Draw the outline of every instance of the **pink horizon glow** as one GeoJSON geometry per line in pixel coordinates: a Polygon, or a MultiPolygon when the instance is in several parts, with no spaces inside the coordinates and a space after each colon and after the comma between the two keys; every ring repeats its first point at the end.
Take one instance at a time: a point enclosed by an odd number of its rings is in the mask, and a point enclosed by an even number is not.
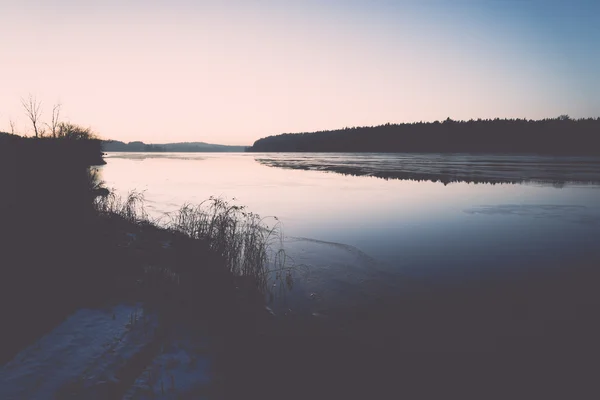
{"type": "Polygon", "coordinates": [[[562,75],[563,66],[553,55],[533,47],[539,37],[522,25],[476,19],[460,8],[449,14],[409,5],[391,16],[312,4],[291,7],[200,6],[193,2],[178,1],[171,7],[158,1],[149,6],[112,2],[92,7],[65,0],[52,7],[28,0],[3,7],[6,12],[0,14],[0,36],[10,39],[2,41],[2,69],[0,97],[0,131],[10,131],[9,120],[15,121],[18,134],[32,134],[19,100],[31,93],[43,102],[43,120],[49,122],[53,103],[61,102],[63,119],[92,128],[104,138],[151,143],[193,141],[250,146],[258,138],[279,133],[310,131],[386,123],[481,118],[545,118],[567,113],[574,117],[596,117],[600,110],[600,100],[594,100],[562,75]]]}

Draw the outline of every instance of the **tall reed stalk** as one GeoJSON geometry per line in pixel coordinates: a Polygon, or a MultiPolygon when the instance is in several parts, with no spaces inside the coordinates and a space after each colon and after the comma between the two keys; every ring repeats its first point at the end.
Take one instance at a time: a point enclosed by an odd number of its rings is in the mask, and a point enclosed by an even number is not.
{"type": "Polygon", "coordinates": [[[167,230],[175,234],[182,234],[191,239],[201,241],[208,245],[209,250],[223,259],[227,268],[233,275],[247,278],[252,281],[261,292],[266,293],[271,279],[280,280],[284,275],[289,286],[292,270],[287,265],[288,258],[283,250],[283,235],[280,221],[275,217],[263,218],[254,213],[247,211],[245,206],[235,205],[221,198],[212,197],[197,205],[185,204],[176,212],[167,214],[161,219],[151,220],[145,210],[143,193],[132,191],[123,199],[111,192],[108,196],[95,198],[95,207],[99,214],[108,217],[119,217],[138,226],[148,225],[167,230]],[[267,221],[273,221],[273,225],[268,225],[267,221]]]}

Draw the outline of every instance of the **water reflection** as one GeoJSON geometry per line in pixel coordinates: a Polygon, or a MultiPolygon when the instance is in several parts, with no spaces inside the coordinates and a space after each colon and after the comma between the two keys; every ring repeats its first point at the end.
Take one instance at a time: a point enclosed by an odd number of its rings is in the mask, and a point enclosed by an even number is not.
{"type": "Polygon", "coordinates": [[[549,184],[559,188],[570,183],[600,183],[600,157],[562,157],[527,155],[499,155],[439,154],[354,154],[324,153],[316,155],[312,153],[279,153],[274,155],[268,154],[255,157],[256,161],[264,165],[282,168],[334,172],[345,175],[360,176],[371,176],[386,179],[401,179],[405,180],[441,182],[445,185],[456,182],[499,184],[503,183],[523,183],[532,182],[549,184]]]}
{"type": "Polygon", "coordinates": [[[142,161],[148,159],[160,159],[183,160],[203,160],[206,158],[200,153],[172,153],[152,152],[148,153],[134,152],[120,152],[118,153],[110,153],[107,158],[119,158],[131,160],[135,160],[142,161]]]}

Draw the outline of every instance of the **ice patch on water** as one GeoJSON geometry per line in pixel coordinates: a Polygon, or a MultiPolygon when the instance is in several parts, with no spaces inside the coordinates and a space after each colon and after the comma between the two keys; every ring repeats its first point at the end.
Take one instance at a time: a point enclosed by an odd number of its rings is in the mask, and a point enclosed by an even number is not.
{"type": "Polygon", "coordinates": [[[274,303],[270,305],[276,315],[286,315],[290,309],[295,313],[315,316],[320,315],[327,315],[332,308],[343,307],[350,307],[357,302],[376,299],[383,295],[397,292],[400,288],[398,285],[409,280],[393,279],[380,262],[356,247],[346,244],[301,237],[286,237],[284,243],[286,253],[293,261],[295,266],[302,266],[294,275],[293,289],[282,293],[275,297],[274,303]]]}
{"type": "Polygon", "coordinates": [[[511,215],[538,218],[549,218],[556,219],[560,218],[566,220],[577,223],[600,223],[600,215],[587,207],[579,205],[555,205],[533,204],[502,204],[498,205],[482,205],[463,210],[465,213],[474,215],[478,214],[485,215],[511,215]]]}
{"type": "Polygon", "coordinates": [[[333,172],[348,175],[377,177],[387,179],[419,180],[447,183],[464,181],[478,183],[514,183],[533,182],[554,184],[589,183],[600,183],[600,157],[561,157],[526,155],[499,155],[412,153],[377,154],[351,153],[320,154],[317,158],[311,153],[289,155],[282,153],[275,156],[256,156],[256,161],[263,165],[281,168],[333,172]]]}

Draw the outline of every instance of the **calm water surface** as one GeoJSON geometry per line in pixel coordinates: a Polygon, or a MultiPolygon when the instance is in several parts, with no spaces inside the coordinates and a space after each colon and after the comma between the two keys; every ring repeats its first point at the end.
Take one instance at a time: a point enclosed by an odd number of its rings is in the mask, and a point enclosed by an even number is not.
{"type": "MultiPolygon", "coordinates": [[[[123,194],[133,189],[144,191],[150,213],[156,217],[178,209],[183,203],[198,203],[214,195],[232,199],[262,216],[277,216],[282,223],[285,236],[284,247],[295,263],[307,267],[299,269],[292,289],[279,309],[325,313],[331,308],[398,291],[410,280],[449,282],[477,279],[503,274],[527,273],[530,269],[572,265],[600,258],[597,245],[600,234],[600,185],[577,183],[555,185],[538,183],[506,184],[444,183],[346,175],[298,167],[298,155],[233,153],[108,153],[101,177],[108,186],[123,194]]],[[[418,155],[333,155],[304,154],[301,162],[311,166],[330,166],[336,163],[352,164],[353,170],[367,164],[370,175],[402,166],[408,159],[412,169],[416,165],[436,166],[436,156],[418,155]]],[[[562,159],[561,172],[572,166],[571,179],[582,171],[588,176],[597,172],[595,165],[574,160],[562,159]]],[[[520,175],[514,161],[492,157],[488,164],[510,163],[511,179],[520,175]]],[[[538,168],[542,177],[552,161],[545,160],[538,168]]],[[[526,178],[536,175],[529,166],[526,178]]]]}

